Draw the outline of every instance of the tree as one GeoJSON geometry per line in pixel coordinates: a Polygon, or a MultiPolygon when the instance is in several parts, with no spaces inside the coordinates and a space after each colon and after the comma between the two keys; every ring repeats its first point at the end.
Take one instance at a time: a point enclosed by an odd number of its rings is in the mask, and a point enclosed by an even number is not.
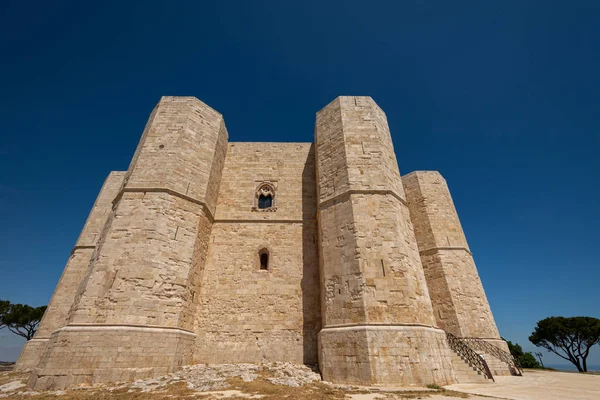
{"type": "Polygon", "coordinates": [[[590,351],[590,348],[600,342],[600,319],[589,317],[551,317],[538,321],[534,331],[529,338],[534,345],[545,348],[549,351],[574,364],[577,368],[579,372],[587,372],[587,366],[586,361],[590,351]]]}
{"type": "Polygon", "coordinates": [[[46,309],[46,306],[38,307],[33,307],[21,304],[11,304],[8,301],[0,300],[0,327],[6,327],[12,332],[29,340],[32,339],[37,329],[39,323],[46,309]]]}
{"type": "Polygon", "coordinates": [[[543,362],[542,357],[543,359],[543,354],[540,352],[536,352],[535,354],[538,359],[539,359],[539,363],[540,363],[542,368],[545,368],[543,362]]]}
{"type": "Polygon", "coordinates": [[[525,352],[518,360],[522,368],[541,368],[541,366],[531,352],[525,352]]]}
{"type": "Polygon", "coordinates": [[[508,346],[510,352],[513,356],[513,357],[517,359],[523,355],[523,351],[521,346],[518,344],[514,344],[510,341],[507,341],[505,340],[508,346]]]}
{"type": "Polygon", "coordinates": [[[6,327],[5,321],[4,323],[6,313],[9,311],[10,307],[10,301],[0,300],[0,329],[6,327]]]}
{"type": "Polygon", "coordinates": [[[539,368],[541,367],[533,355],[529,352],[524,352],[519,344],[515,343],[514,345],[511,341],[506,341],[508,345],[510,352],[516,360],[517,360],[521,367],[526,368],[539,368]]]}

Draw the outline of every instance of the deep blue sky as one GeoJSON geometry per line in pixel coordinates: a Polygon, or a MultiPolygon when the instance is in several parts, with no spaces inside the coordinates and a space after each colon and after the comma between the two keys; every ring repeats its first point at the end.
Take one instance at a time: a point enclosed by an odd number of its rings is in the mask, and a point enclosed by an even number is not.
{"type": "MultiPolygon", "coordinates": [[[[600,50],[600,3],[596,1],[501,1],[371,1],[233,2],[148,2],[135,6],[122,2],[3,2],[0,11],[0,298],[42,306],[48,301],[103,180],[110,170],[126,170],[149,114],[161,95],[194,95],[224,114],[231,141],[312,141],[315,112],[339,95],[371,95],[387,113],[402,174],[419,169],[438,169],[448,181],[502,336],[533,349],[527,338],[538,319],[553,315],[599,317],[600,179],[600,50]]],[[[21,342],[4,331],[0,332],[0,359],[15,358],[21,342]]],[[[589,362],[600,364],[600,346],[589,362]]]]}

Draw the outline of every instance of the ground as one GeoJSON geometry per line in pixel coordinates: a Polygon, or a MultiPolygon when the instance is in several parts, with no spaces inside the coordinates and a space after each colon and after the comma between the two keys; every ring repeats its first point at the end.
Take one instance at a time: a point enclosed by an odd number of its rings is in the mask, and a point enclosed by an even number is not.
{"type": "Polygon", "coordinates": [[[487,385],[465,384],[448,385],[447,389],[505,399],[516,400],[596,400],[600,399],[600,375],[591,373],[586,374],[540,370],[525,370],[524,377],[496,377],[496,383],[487,385]]]}
{"type": "Polygon", "coordinates": [[[149,400],[184,399],[217,400],[221,399],[236,400],[258,399],[271,400],[277,399],[298,400],[304,399],[319,400],[395,400],[407,399],[448,400],[457,399],[484,400],[594,400],[600,399],[600,375],[594,375],[536,370],[526,370],[523,377],[497,377],[495,383],[483,384],[458,384],[436,389],[435,384],[428,388],[401,389],[395,388],[370,388],[335,385],[322,382],[318,374],[306,366],[298,366],[287,363],[274,363],[261,365],[246,364],[205,366],[199,365],[188,367],[179,372],[159,378],[119,384],[82,387],[67,391],[36,392],[28,391],[26,387],[27,373],[0,372],[0,398],[40,400],[126,400],[149,400]]]}

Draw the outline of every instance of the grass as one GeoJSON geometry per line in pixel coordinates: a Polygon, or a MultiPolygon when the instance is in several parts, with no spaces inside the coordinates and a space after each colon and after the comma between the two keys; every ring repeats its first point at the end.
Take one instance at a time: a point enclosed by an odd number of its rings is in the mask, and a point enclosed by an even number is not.
{"type": "Polygon", "coordinates": [[[26,382],[29,376],[29,374],[27,373],[11,372],[0,372],[0,385],[4,385],[5,384],[16,380],[20,380],[26,382]]]}

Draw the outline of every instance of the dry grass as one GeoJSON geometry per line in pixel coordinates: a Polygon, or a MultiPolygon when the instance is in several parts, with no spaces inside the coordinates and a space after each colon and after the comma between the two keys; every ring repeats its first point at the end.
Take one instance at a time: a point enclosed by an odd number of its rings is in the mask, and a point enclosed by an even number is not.
{"type": "Polygon", "coordinates": [[[236,389],[248,394],[259,395],[263,395],[262,399],[268,400],[284,398],[288,400],[295,400],[312,399],[316,400],[335,399],[345,399],[345,391],[324,384],[319,382],[298,387],[291,387],[273,384],[267,380],[266,374],[261,374],[258,378],[250,382],[246,382],[238,378],[233,378],[228,380],[232,389],[236,389]]]}
{"type": "Polygon", "coordinates": [[[0,372],[0,385],[3,385],[9,382],[17,380],[24,380],[26,381],[28,377],[28,373],[7,372],[0,372]]]}
{"type": "MultiPolygon", "coordinates": [[[[63,394],[47,393],[41,393],[33,396],[16,393],[9,399],[22,400],[28,399],[33,400],[166,400],[181,399],[218,400],[223,398],[208,393],[198,392],[188,389],[185,383],[179,382],[168,386],[163,392],[142,392],[138,390],[132,390],[125,388],[111,391],[107,390],[90,389],[74,390],[67,391],[63,394]]],[[[240,379],[234,379],[230,380],[231,386],[225,390],[238,390],[249,395],[261,395],[261,400],[273,400],[277,399],[296,400],[341,400],[348,399],[347,394],[371,393],[367,391],[348,391],[326,385],[320,382],[296,388],[273,384],[262,378],[249,382],[245,382],[240,379]]],[[[440,391],[426,391],[378,392],[385,399],[407,400],[412,399],[425,399],[431,395],[435,394],[460,398],[468,398],[467,394],[450,391],[442,390],[440,391]]],[[[230,400],[249,400],[248,396],[235,396],[226,398],[230,400]]]]}
{"type": "MultiPolygon", "coordinates": [[[[159,400],[187,399],[210,400],[220,400],[224,398],[209,393],[190,390],[185,382],[177,382],[153,392],[143,392],[137,389],[122,388],[110,390],[105,388],[86,388],[57,392],[49,392],[32,395],[22,393],[27,389],[24,388],[12,393],[7,399],[22,400],[159,400]]],[[[347,400],[349,394],[367,394],[372,392],[364,390],[348,390],[328,385],[321,382],[316,382],[299,387],[292,387],[274,384],[267,380],[271,375],[263,371],[256,380],[246,382],[239,378],[228,378],[229,387],[222,390],[237,390],[246,395],[259,395],[261,400],[306,400],[347,400]]],[[[381,396],[380,399],[425,399],[433,394],[448,396],[456,398],[468,398],[467,394],[441,389],[425,391],[374,392],[381,396]]],[[[28,375],[21,373],[5,372],[0,374],[0,385],[17,380],[26,383],[28,375]]],[[[237,396],[227,397],[227,400],[247,400],[251,397],[241,395],[237,396]]]]}

